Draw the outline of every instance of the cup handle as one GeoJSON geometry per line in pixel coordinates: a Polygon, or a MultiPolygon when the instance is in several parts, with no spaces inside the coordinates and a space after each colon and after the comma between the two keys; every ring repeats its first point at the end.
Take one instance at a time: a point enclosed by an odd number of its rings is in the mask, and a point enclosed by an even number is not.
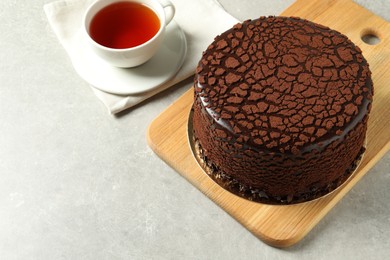
{"type": "Polygon", "coordinates": [[[164,9],[165,17],[165,21],[166,19],[165,25],[168,25],[171,21],[173,18],[175,14],[175,8],[173,4],[168,0],[159,0],[161,4],[164,9]]]}

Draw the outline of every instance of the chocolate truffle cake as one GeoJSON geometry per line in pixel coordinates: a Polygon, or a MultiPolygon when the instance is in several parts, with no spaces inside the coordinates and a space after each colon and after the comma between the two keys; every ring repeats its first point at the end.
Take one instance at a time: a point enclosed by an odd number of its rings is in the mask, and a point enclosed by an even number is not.
{"type": "Polygon", "coordinates": [[[194,85],[193,126],[194,139],[200,157],[212,178],[234,193],[254,201],[275,204],[288,204],[311,200],[328,193],[343,183],[353,171],[357,161],[363,152],[368,119],[373,93],[371,75],[367,62],[362,55],[361,50],[345,36],[334,30],[299,18],[279,17],[263,17],[240,23],[215,38],[214,42],[205,51],[197,67],[194,85]]]}

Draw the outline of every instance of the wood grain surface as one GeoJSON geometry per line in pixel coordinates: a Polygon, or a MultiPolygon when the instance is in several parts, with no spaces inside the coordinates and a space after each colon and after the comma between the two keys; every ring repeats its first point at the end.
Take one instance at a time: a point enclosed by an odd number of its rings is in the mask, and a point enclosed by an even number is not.
{"type": "Polygon", "coordinates": [[[199,166],[191,151],[187,136],[188,119],[193,100],[193,90],[191,89],[169,107],[150,124],[147,135],[149,145],[157,155],[255,235],[266,243],[276,247],[288,247],[300,241],[370,169],[390,148],[390,24],[367,10],[349,0],[298,0],[280,15],[287,16],[296,16],[328,26],[346,35],[361,48],[365,57],[368,61],[372,72],[375,92],[372,110],[369,121],[367,136],[367,149],[359,167],[351,178],[333,193],[313,201],[294,205],[283,206],[267,205],[248,201],[232,194],[219,186],[210,179],[199,166]],[[374,34],[381,40],[377,45],[366,44],[361,37],[366,34],[374,34]]]}

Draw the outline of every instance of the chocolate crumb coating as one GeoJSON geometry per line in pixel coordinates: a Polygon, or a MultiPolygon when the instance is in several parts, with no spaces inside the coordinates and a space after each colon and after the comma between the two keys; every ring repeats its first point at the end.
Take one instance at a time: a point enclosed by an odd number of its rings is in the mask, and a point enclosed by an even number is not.
{"type": "Polygon", "coordinates": [[[370,69],[359,48],[346,37],[338,32],[303,19],[287,17],[261,17],[237,24],[232,28],[218,36],[203,54],[196,70],[194,89],[193,123],[194,135],[202,149],[202,155],[219,172],[251,190],[261,191],[264,197],[290,199],[280,199],[280,203],[292,203],[303,200],[297,198],[302,194],[315,194],[304,199],[309,200],[316,198],[321,192],[313,193],[314,189],[330,192],[329,185],[340,181],[361,152],[365,138],[368,116],[372,104],[373,89],[370,69]]]}
{"type": "Polygon", "coordinates": [[[346,169],[343,175],[339,176],[336,180],[330,183],[324,189],[311,189],[301,193],[287,196],[277,196],[273,197],[272,194],[267,194],[261,190],[251,188],[239,182],[235,179],[227,175],[223,172],[211,162],[208,159],[204,154],[204,152],[197,139],[193,137],[193,152],[198,162],[208,175],[217,183],[229,191],[239,196],[252,201],[270,204],[287,204],[303,202],[326,195],[344,183],[358,166],[365,150],[363,146],[354,162],[346,169]]]}

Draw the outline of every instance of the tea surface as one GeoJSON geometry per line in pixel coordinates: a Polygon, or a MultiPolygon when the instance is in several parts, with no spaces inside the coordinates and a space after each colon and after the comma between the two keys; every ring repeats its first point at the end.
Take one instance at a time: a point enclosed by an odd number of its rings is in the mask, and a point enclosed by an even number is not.
{"type": "Polygon", "coordinates": [[[150,8],[141,4],[130,2],[119,2],[107,6],[98,12],[92,19],[89,30],[90,36],[98,43],[106,47],[120,49],[134,47],[143,44],[149,40],[159,31],[160,25],[160,21],[156,13],[150,8]]]}

